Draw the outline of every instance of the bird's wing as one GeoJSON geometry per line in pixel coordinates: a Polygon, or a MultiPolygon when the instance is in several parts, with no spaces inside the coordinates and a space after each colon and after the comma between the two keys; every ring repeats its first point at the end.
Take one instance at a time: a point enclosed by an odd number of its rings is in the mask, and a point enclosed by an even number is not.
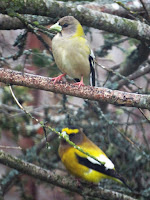
{"type": "Polygon", "coordinates": [[[100,162],[97,161],[90,157],[83,157],[79,155],[76,152],[76,157],[78,161],[80,164],[85,166],[89,168],[99,172],[106,175],[114,178],[119,180],[125,185],[132,191],[132,190],[127,184],[124,178],[118,173],[116,171],[114,168],[114,166],[112,162],[111,162],[109,158],[108,158],[103,155],[104,157],[103,156],[104,161],[100,160],[100,162]]]}
{"type": "Polygon", "coordinates": [[[91,52],[89,56],[90,68],[90,69],[92,76],[92,86],[95,86],[95,67],[94,69],[95,62],[94,61],[95,57],[93,52],[91,49],[91,52]]]}
{"type": "Polygon", "coordinates": [[[77,159],[80,164],[85,166],[89,168],[104,174],[110,176],[112,176],[112,174],[115,170],[114,171],[114,166],[111,161],[107,158],[108,159],[107,164],[106,166],[106,161],[101,161],[99,162],[90,157],[83,157],[79,155],[76,152],[76,155],[77,159]],[[108,163],[109,162],[111,163],[108,163]]]}

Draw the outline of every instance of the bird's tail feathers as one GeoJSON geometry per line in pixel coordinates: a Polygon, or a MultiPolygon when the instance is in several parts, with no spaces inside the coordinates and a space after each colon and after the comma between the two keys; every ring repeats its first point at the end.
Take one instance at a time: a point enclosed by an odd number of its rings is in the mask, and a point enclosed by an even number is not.
{"type": "Polygon", "coordinates": [[[116,175],[113,179],[118,182],[118,183],[123,184],[130,190],[133,191],[133,189],[127,184],[125,180],[121,175],[117,174],[116,175]]]}

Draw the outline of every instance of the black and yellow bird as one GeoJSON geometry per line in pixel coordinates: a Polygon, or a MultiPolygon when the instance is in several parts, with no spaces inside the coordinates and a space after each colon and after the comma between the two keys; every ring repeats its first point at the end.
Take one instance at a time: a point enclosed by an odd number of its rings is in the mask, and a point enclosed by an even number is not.
{"type": "Polygon", "coordinates": [[[61,140],[58,152],[61,159],[61,160],[65,166],[68,171],[75,176],[90,182],[97,183],[98,183],[103,179],[111,179],[124,184],[131,190],[129,186],[126,183],[123,177],[116,172],[114,165],[112,162],[101,149],[97,146],[90,140],[86,137],[86,136],[80,129],[71,127],[73,128],[63,128],[61,132],[68,135],[70,140],[78,146],[82,148],[83,150],[96,158],[97,160],[94,159],[81,152],[69,144],[63,139],[61,140]]]}
{"type": "Polygon", "coordinates": [[[58,21],[58,22],[50,27],[50,30],[58,32],[52,40],[52,52],[56,63],[58,67],[63,74],[57,77],[53,78],[54,82],[55,83],[61,80],[63,76],[64,76],[68,75],[76,80],[79,79],[77,80],[81,81],[74,84],[81,86],[85,84],[85,85],[89,85],[90,83],[90,72],[92,75],[92,85],[95,86],[95,71],[93,65],[94,67],[94,55],[86,38],[82,27],[78,20],[76,19],[72,16],[66,16],[62,18],[58,21]]]}

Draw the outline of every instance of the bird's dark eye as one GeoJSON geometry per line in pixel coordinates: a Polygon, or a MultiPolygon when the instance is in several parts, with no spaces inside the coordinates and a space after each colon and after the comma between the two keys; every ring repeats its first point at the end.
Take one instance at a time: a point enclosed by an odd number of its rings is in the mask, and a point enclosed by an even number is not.
{"type": "Polygon", "coordinates": [[[68,27],[69,24],[66,23],[62,26],[63,28],[68,27]]]}

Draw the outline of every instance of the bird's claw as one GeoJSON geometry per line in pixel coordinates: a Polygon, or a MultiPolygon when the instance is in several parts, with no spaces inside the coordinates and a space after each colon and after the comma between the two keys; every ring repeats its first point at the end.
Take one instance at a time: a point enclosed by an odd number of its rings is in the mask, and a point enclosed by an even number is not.
{"type": "Polygon", "coordinates": [[[82,87],[80,86],[85,86],[85,85],[81,80],[80,82],[74,83],[74,85],[78,85],[78,88],[82,87]]]}
{"type": "Polygon", "coordinates": [[[60,75],[57,77],[52,78],[51,80],[54,81],[54,85],[57,81],[58,83],[61,79],[62,81],[62,78],[67,74],[63,74],[61,75],[60,75]]]}

